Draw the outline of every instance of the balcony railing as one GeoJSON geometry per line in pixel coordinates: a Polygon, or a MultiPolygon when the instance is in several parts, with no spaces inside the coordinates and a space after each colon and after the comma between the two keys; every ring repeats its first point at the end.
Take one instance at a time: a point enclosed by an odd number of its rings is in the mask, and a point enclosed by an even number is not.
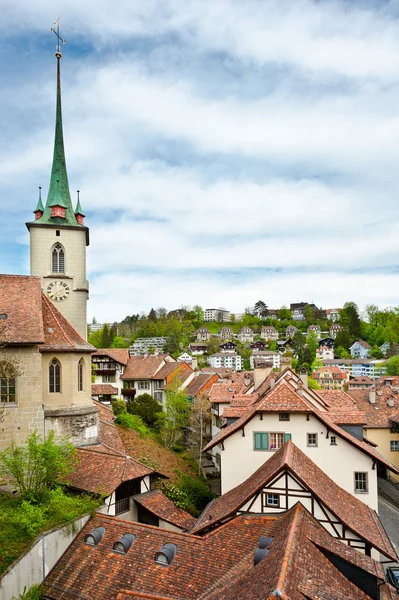
{"type": "Polygon", "coordinates": [[[118,515],[122,513],[130,511],[129,510],[129,504],[130,500],[129,498],[125,498],[115,502],[115,515],[118,515]]]}
{"type": "Polygon", "coordinates": [[[136,393],[136,389],[132,388],[122,388],[122,390],[121,391],[123,396],[132,397],[134,397],[136,393]]]}
{"type": "Polygon", "coordinates": [[[111,376],[116,374],[116,369],[108,368],[99,368],[93,371],[96,375],[109,375],[111,376]]]}

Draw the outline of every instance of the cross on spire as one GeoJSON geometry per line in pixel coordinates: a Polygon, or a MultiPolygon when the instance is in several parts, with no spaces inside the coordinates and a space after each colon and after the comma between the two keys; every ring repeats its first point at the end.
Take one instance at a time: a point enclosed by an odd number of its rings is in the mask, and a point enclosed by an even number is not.
{"type": "Polygon", "coordinates": [[[66,40],[63,39],[60,35],[60,21],[61,15],[60,18],[59,16],[53,24],[57,27],[55,28],[51,28],[51,31],[55,34],[57,38],[56,49],[56,57],[61,59],[60,44],[61,41],[61,44],[66,44],[66,40]]]}

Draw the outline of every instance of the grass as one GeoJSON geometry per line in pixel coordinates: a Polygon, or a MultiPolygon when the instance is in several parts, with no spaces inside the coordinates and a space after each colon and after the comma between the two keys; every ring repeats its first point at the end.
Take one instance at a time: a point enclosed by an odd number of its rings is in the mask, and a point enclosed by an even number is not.
{"type": "Polygon", "coordinates": [[[230,327],[233,331],[234,333],[238,333],[239,329],[241,328],[242,324],[238,322],[237,323],[225,322],[204,322],[203,324],[212,334],[216,334],[223,326],[230,327]]]}
{"type": "Polygon", "coordinates": [[[9,565],[26,551],[39,534],[51,529],[71,523],[76,519],[89,512],[93,513],[101,502],[86,495],[76,495],[64,492],[61,488],[56,488],[48,493],[45,501],[39,505],[24,501],[20,498],[6,494],[0,492],[0,575],[6,570],[9,565]]]}

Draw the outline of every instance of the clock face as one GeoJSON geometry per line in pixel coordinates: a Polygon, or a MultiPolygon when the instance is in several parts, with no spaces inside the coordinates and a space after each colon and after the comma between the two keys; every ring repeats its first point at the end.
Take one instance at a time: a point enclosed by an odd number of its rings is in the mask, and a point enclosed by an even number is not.
{"type": "Polygon", "coordinates": [[[67,299],[70,294],[70,288],[66,282],[60,280],[56,280],[48,284],[47,290],[47,294],[50,299],[55,302],[60,302],[67,299]]]}

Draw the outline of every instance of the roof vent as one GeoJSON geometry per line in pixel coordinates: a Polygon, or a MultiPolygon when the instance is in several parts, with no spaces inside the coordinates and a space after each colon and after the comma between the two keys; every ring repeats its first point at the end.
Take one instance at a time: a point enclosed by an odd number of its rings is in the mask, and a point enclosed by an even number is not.
{"type": "Polygon", "coordinates": [[[177,546],[172,543],[168,543],[163,545],[160,551],[156,553],[155,558],[155,562],[162,565],[170,565],[177,551],[177,546]]]}
{"type": "Polygon", "coordinates": [[[258,547],[261,549],[266,549],[272,543],[273,539],[274,538],[263,536],[261,536],[259,540],[259,542],[258,547]]]}
{"type": "Polygon", "coordinates": [[[8,315],[5,313],[0,313],[0,320],[6,320],[8,319],[8,315]]]}
{"type": "Polygon", "coordinates": [[[105,533],[105,528],[103,527],[97,527],[88,534],[86,534],[84,538],[84,542],[88,545],[93,546],[97,546],[103,537],[105,533]]]}
{"type": "Polygon", "coordinates": [[[133,534],[124,534],[119,540],[114,543],[113,548],[114,551],[122,554],[126,554],[127,553],[137,537],[133,534]]]}
{"type": "Polygon", "coordinates": [[[266,557],[269,552],[269,550],[267,549],[258,548],[255,550],[254,561],[254,566],[255,566],[262,560],[266,557]]]}

